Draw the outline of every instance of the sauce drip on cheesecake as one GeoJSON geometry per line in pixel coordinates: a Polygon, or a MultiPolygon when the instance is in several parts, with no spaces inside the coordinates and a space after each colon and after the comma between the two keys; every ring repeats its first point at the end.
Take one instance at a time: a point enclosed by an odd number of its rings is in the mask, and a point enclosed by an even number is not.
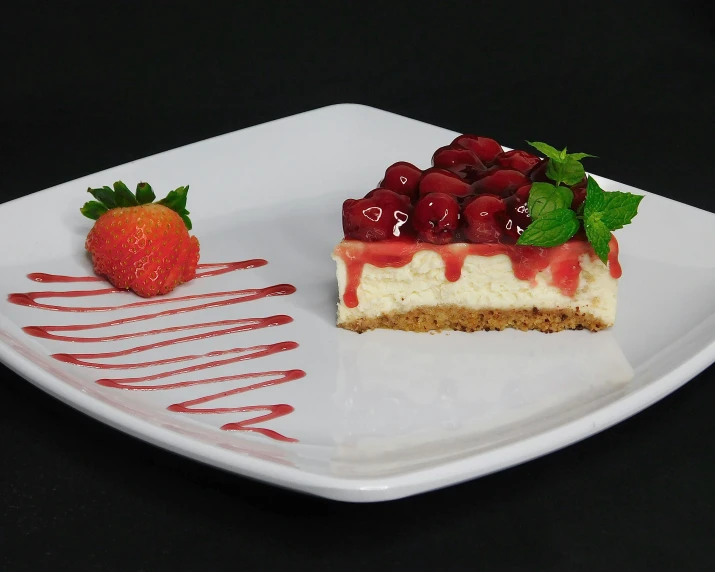
{"type": "MultiPolygon", "coordinates": [[[[549,268],[551,272],[551,284],[560,289],[565,296],[573,296],[579,285],[579,276],[581,271],[580,258],[584,253],[596,258],[592,245],[582,240],[572,240],[560,246],[547,248],[494,243],[475,244],[467,243],[438,245],[407,240],[394,240],[375,242],[366,242],[345,240],[336,247],[335,253],[344,261],[347,271],[347,278],[343,301],[348,308],[356,308],[359,302],[357,293],[364,266],[368,264],[380,268],[392,267],[398,268],[410,263],[416,253],[425,250],[433,251],[440,255],[445,265],[445,279],[451,282],[459,281],[466,256],[486,256],[507,255],[511,261],[515,277],[528,281],[534,280],[537,274],[549,268]]],[[[622,274],[618,258],[618,243],[612,235],[608,260],[610,275],[617,280],[622,274]]]]}

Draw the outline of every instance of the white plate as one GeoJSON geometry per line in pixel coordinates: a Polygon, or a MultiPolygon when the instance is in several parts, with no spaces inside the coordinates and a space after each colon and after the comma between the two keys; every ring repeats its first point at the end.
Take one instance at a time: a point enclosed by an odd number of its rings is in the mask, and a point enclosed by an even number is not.
{"type": "MultiPolygon", "coordinates": [[[[403,497],[467,480],[543,455],[595,433],[649,406],[706,368],[715,359],[715,215],[647,193],[635,223],[618,232],[624,274],[620,284],[617,326],[602,333],[568,332],[550,335],[512,331],[433,335],[378,331],[359,335],[335,328],[336,282],[330,252],[341,236],[340,208],[344,198],[360,196],[375,185],[389,163],[404,159],[426,167],[435,148],[450,142],[456,133],[364,106],[339,104],[251,128],[129,163],[0,206],[0,242],[13,245],[0,264],[0,356],[7,365],[44,390],[97,419],[156,445],[236,473],[319,496],[348,501],[379,501],[403,497]],[[234,354],[134,369],[94,369],[57,361],[51,354],[112,352],[211,330],[206,328],[106,342],[76,343],[30,336],[22,326],[89,324],[199,304],[180,300],[149,308],[80,313],[57,312],[8,303],[7,294],[46,290],[95,289],[102,283],[48,284],[29,281],[29,272],[90,276],[91,267],[82,245],[92,223],[78,214],[87,187],[109,184],[120,178],[131,187],[144,179],[160,192],[190,183],[190,210],[202,248],[202,263],[214,263],[263,258],[268,265],[197,280],[178,288],[169,298],[292,283],[295,293],[109,327],[68,333],[75,336],[104,336],[223,320],[290,315],[291,323],[178,344],[93,362],[123,365],[291,341],[277,354],[145,382],[127,383],[123,389],[95,381],[151,375],[238,356],[234,354]],[[259,411],[196,414],[167,407],[281,376],[277,375],[143,391],[129,389],[259,372],[303,370],[305,375],[289,382],[234,394],[195,407],[237,408],[281,405],[274,419],[236,425],[266,413],[259,411]],[[263,432],[220,429],[233,422],[234,429],[261,428],[263,432]]],[[[138,300],[130,293],[120,293],[92,298],[41,299],[43,303],[76,305],[118,305],[138,300]]],[[[625,185],[598,178],[605,189],[641,192],[625,185]]]]}

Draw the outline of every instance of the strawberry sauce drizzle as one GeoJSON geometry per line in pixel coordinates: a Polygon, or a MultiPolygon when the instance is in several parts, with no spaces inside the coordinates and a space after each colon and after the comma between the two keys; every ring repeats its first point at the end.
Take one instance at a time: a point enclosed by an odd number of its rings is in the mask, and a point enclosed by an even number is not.
{"type": "MultiPolygon", "coordinates": [[[[253,426],[290,414],[295,408],[286,404],[220,408],[204,408],[196,407],[222,398],[296,380],[306,376],[302,370],[271,371],[232,375],[153,385],[145,383],[174,376],[182,375],[268,356],[297,348],[298,344],[292,341],[177,356],[172,358],[117,364],[93,361],[120,357],[178,344],[287,324],[293,321],[291,317],[284,315],[215,321],[93,337],[82,337],[58,334],[54,332],[72,332],[104,328],[211,308],[233,305],[269,297],[289,295],[295,292],[295,287],[287,284],[279,284],[268,288],[225,291],[168,298],[164,297],[110,306],[81,307],[46,304],[37,300],[52,298],[77,298],[122,293],[129,296],[123,289],[103,288],[95,290],[81,290],[13,293],[8,296],[8,301],[18,305],[53,311],[68,312],[99,312],[128,309],[168,303],[179,303],[205,299],[224,298],[199,304],[181,306],[163,311],[90,324],[27,326],[22,329],[29,335],[52,340],[79,343],[107,342],[198,329],[208,329],[208,331],[137,346],[128,349],[95,353],[58,353],[51,356],[59,361],[82,367],[111,370],[134,369],[215,358],[223,358],[147,376],[117,379],[100,379],[96,382],[102,386],[128,390],[166,390],[191,386],[268,377],[269,380],[168,406],[169,411],[184,413],[216,414],[260,411],[268,413],[238,422],[228,423],[222,426],[223,430],[255,432],[276,440],[291,442],[297,441],[269,429],[253,426]]],[[[263,258],[236,262],[198,265],[197,278],[216,276],[234,271],[264,266],[267,262],[263,258]]],[[[27,277],[35,282],[50,283],[103,282],[102,278],[95,276],[68,276],[33,272],[27,277]]]]}
{"type": "MultiPolygon", "coordinates": [[[[550,268],[552,285],[560,289],[565,296],[573,296],[578,288],[581,269],[580,257],[585,254],[597,257],[589,243],[581,240],[572,240],[558,247],[547,248],[491,243],[478,244],[460,243],[440,245],[406,240],[402,241],[394,240],[370,243],[346,240],[335,248],[335,254],[343,260],[346,266],[347,278],[343,301],[348,308],[358,307],[359,302],[357,293],[365,263],[380,268],[399,268],[409,263],[417,252],[425,250],[434,251],[440,255],[445,265],[445,279],[451,282],[459,281],[466,256],[470,255],[487,256],[505,255],[510,258],[515,278],[533,282],[538,273],[550,268]]],[[[619,279],[622,273],[618,258],[618,242],[612,235],[608,260],[611,277],[619,279]]]]}

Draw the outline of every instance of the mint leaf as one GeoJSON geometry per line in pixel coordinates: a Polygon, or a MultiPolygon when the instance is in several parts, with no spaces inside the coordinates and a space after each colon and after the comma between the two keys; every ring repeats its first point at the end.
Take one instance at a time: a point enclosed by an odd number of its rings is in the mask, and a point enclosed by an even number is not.
{"type": "Polygon", "coordinates": [[[601,213],[604,209],[606,200],[605,197],[606,193],[602,190],[596,181],[589,175],[587,179],[587,192],[584,204],[584,217],[589,217],[596,213],[601,213]]]}
{"type": "Polygon", "coordinates": [[[122,181],[118,181],[114,183],[114,192],[116,205],[120,207],[125,207],[138,206],[139,203],[134,195],[122,181]]]}
{"type": "Polygon", "coordinates": [[[116,207],[115,194],[113,190],[107,186],[103,186],[105,187],[95,189],[89,188],[88,191],[92,196],[109,209],[116,207]]]}
{"type": "Polygon", "coordinates": [[[584,226],[586,233],[588,239],[597,254],[604,264],[607,264],[610,247],[611,233],[607,226],[600,218],[599,214],[595,212],[592,216],[584,218],[584,226]]]}
{"type": "Polygon", "coordinates": [[[582,159],[591,157],[592,158],[597,158],[597,156],[586,153],[572,153],[567,155],[568,157],[578,161],[582,160],[582,159]]]}
{"type": "Polygon", "coordinates": [[[562,161],[566,159],[567,157],[567,147],[563,147],[565,148],[559,153],[559,159],[562,161]]]}
{"type": "Polygon", "coordinates": [[[574,212],[570,209],[562,208],[551,211],[540,218],[532,222],[521,235],[516,243],[519,245],[525,245],[547,247],[559,246],[569,240],[579,230],[579,222],[574,212]]]}
{"type": "Polygon", "coordinates": [[[565,160],[550,160],[546,172],[547,177],[558,183],[564,182],[567,185],[573,185],[581,181],[585,174],[584,167],[576,160],[566,156],[565,160]]]}
{"type": "Polygon", "coordinates": [[[638,207],[643,196],[629,193],[619,192],[604,192],[605,198],[601,219],[608,229],[612,231],[617,230],[630,223],[633,218],[637,215],[638,207]]]}
{"type": "Polygon", "coordinates": [[[537,182],[533,183],[529,194],[528,205],[529,214],[533,220],[540,218],[549,213],[555,210],[569,208],[573,200],[573,192],[566,187],[557,187],[548,183],[537,182]]]}
{"type": "Polygon", "coordinates": [[[561,152],[549,145],[545,143],[541,142],[534,142],[526,141],[529,145],[535,148],[547,157],[558,161],[561,160],[561,152]]]}
{"type": "Polygon", "coordinates": [[[109,210],[106,206],[96,201],[87,201],[80,209],[80,211],[84,216],[93,220],[97,220],[100,216],[109,210]]]}
{"type": "Polygon", "coordinates": [[[155,200],[156,196],[150,184],[143,182],[137,183],[136,192],[136,197],[140,205],[151,203],[155,200]]]}

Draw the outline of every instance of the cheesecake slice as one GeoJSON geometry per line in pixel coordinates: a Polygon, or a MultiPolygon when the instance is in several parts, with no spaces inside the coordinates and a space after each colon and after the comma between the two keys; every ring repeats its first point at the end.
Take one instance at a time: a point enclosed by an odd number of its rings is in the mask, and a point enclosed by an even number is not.
{"type": "Polygon", "coordinates": [[[423,332],[445,330],[473,331],[512,328],[549,333],[572,329],[602,330],[615,324],[618,280],[621,275],[617,242],[611,231],[626,225],[635,214],[640,197],[626,193],[605,193],[577,162],[586,154],[567,155],[544,144],[533,144],[549,153],[545,160],[525,151],[504,151],[495,140],[465,134],[434,153],[432,167],[424,171],[405,161],[389,166],[379,186],[361,199],[347,199],[342,206],[344,236],[331,255],[337,266],[338,303],[337,326],[360,333],[378,328],[423,332]]]}

